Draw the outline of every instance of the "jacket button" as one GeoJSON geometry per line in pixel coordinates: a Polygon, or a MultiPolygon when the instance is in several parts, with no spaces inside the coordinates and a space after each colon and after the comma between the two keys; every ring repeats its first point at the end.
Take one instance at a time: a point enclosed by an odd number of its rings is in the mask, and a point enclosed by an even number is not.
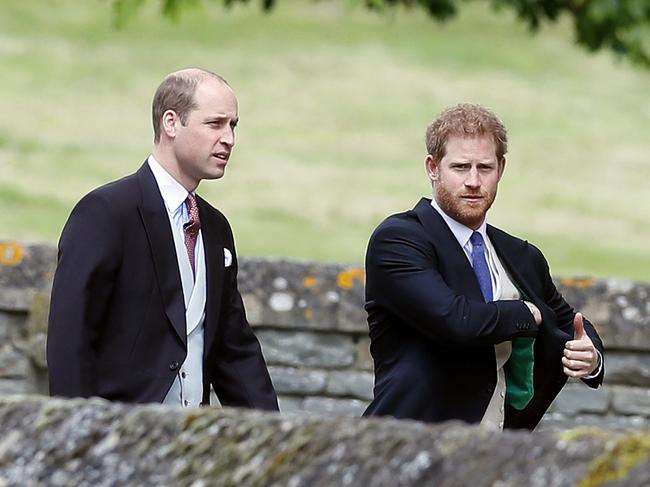
{"type": "Polygon", "coordinates": [[[174,361],[169,364],[169,369],[172,371],[174,371],[178,369],[179,367],[179,363],[176,361],[174,361]]]}

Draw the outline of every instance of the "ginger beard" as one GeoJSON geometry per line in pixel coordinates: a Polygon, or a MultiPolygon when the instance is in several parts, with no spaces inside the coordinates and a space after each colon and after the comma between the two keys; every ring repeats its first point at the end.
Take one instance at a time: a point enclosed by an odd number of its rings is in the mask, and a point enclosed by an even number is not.
{"type": "Polygon", "coordinates": [[[442,210],[453,219],[466,226],[473,229],[477,229],[483,222],[486,214],[492,205],[496,197],[496,186],[494,192],[484,191],[486,190],[472,191],[466,190],[455,192],[448,189],[441,176],[434,186],[435,196],[436,201],[442,210]]]}

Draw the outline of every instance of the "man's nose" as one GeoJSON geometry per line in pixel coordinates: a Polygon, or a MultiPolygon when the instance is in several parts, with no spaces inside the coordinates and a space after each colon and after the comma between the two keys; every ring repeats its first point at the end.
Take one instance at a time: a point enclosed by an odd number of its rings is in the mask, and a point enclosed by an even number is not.
{"type": "Polygon", "coordinates": [[[480,186],[480,176],[478,171],[476,168],[472,168],[469,172],[465,181],[465,185],[468,187],[471,187],[475,188],[480,186]]]}
{"type": "Polygon", "coordinates": [[[224,132],[221,137],[220,140],[223,144],[228,146],[229,147],[233,147],[235,143],[235,136],[234,131],[232,128],[228,127],[224,132]]]}

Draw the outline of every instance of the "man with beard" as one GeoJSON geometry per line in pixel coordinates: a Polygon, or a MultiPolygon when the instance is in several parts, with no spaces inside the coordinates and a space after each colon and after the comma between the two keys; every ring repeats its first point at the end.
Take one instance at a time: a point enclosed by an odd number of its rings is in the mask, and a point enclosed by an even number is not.
{"type": "Polygon", "coordinates": [[[534,428],[569,377],[578,378],[594,389],[600,386],[604,375],[603,344],[591,323],[578,313],[562,298],[552,281],[547,263],[539,249],[486,223],[486,215],[495,198],[506,163],[507,139],[505,126],[489,109],[473,104],[461,104],[443,111],[426,130],[426,170],[432,182],[434,199],[421,199],[413,210],[391,216],[381,223],[370,239],[366,259],[366,304],[375,372],[374,399],[366,411],[367,416],[387,415],[430,422],[458,419],[497,428],[534,428]]]}

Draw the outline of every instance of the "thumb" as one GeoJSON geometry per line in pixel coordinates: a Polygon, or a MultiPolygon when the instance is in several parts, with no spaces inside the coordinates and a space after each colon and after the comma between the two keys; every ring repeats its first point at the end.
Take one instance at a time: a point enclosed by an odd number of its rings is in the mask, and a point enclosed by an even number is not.
{"type": "Polygon", "coordinates": [[[579,340],[584,338],[587,336],[584,328],[583,315],[580,313],[576,313],[574,320],[574,326],[575,330],[574,335],[574,340],[579,340]]]}

